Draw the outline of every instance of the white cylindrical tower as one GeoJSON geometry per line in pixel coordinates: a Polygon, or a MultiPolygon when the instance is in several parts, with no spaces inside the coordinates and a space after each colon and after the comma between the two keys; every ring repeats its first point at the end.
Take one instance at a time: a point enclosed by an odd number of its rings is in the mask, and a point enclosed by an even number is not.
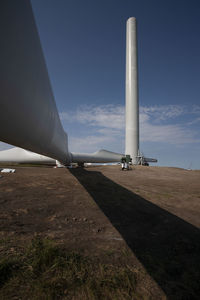
{"type": "Polygon", "coordinates": [[[138,83],[137,60],[137,29],[136,18],[132,17],[127,20],[126,41],[126,131],[125,150],[125,154],[131,156],[133,164],[138,164],[139,144],[139,116],[138,93],[138,83]]]}

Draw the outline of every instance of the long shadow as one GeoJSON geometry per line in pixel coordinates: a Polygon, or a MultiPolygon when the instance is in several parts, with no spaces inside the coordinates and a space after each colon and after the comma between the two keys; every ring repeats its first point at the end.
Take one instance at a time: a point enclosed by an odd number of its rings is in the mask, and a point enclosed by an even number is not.
{"type": "Polygon", "coordinates": [[[122,236],[126,242],[151,276],[159,285],[165,293],[168,299],[180,299],[185,300],[200,299],[200,233],[198,229],[192,225],[152,203],[122,187],[103,175],[101,172],[88,171],[84,169],[78,168],[76,169],[71,169],[71,172],[86,189],[100,208],[122,236]]]}

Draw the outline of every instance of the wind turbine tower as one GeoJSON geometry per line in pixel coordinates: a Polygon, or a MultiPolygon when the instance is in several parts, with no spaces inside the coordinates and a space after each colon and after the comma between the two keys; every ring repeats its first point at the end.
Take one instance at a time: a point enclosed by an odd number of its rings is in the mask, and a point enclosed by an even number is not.
{"type": "Polygon", "coordinates": [[[138,91],[138,73],[137,50],[137,27],[136,18],[132,17],[127,20],[126,35],[126,129],[125,150],[125,154],[131,156],[133,164],[139,164],[139,114],[138,91]]]}

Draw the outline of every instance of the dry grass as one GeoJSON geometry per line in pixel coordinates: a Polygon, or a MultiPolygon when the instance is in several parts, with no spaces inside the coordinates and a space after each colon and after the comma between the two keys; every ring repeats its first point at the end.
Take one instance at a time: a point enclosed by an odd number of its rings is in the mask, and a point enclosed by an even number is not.
{"type": "Polygon", "coordinates": [[[12,251],[8,252],[7,240],[1,242],[1,247],[5,252],[5,257],[0,262],[0,280],[1,284],[0,295],[0,299],[82,299],[93,300],[97,299],[120,300],[144,299],[136,293],[137,277],[137,272],[128,266],[118,266],[110,264],[102,264],[78,253],[65,251],[62,247],[57,245],[52,241],[48,239],[34,238],[29,246],[22,248],[20,252],[12,251]]]}

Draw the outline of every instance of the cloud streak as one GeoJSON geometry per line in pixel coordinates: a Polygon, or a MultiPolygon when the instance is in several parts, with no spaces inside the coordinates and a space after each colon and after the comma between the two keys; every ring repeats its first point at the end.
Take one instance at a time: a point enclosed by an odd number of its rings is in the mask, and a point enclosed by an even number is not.
{"type": "MultiPolygon", "coordinates": [[[[168,105],[164,106],[152,106],[148,107],[146,106],[140,107],[140,140],[143,142],[157,142],[165,144],[181,145],[200,142],[199,132],[193,128],[188,127],[189,123],[180,122],[180,118],[188,117],[192,118],[200,110],[197,106],[194,110],[193,106],[189,111],[188,107],[179,105],[168,105]]],[[[88,136],[83,140],[78,137],[71,139],[73,146],[77,145],[80,149],[82,143],[83,147],[87,149],[87,146],[98,146],[103,143],[107,144],[108,142],[112,143],[117,139],[122,139],[124,136],[125,127],[124,106],[104,105],[106,106],[85,106],[78,109],[74,112],[66,113],[64,112],[60,114],[63,122],[66,128],[68,123],[74,123],[87,126],[87,128],[91,128],[96,130],[96,135],[88,136]]],[[[191,125],[198,122],[199,118],[198,117],[195,122],[190,122],[191,125]]]]}
{"type": "MultiPolygon", "coordinates": [[[[125,119],[125,108],[121,105],[106,105],[102,106],[83,106],[74,111],[64,112],[59,114],[65,129],[69,134],[69,147],[71,151],[80,152],[92,152],[102,148],[115,151],[122,152],[124,151],[125,119]],[[70,127],[74,129],[72,135],[68,130],[70,127]]],[[[158,143],[163,145],[164,148],[166,144],[177,146],[188,145],[192,144],[197,145],[200,141],[199,125],[200,119],[200,106],[165,105],[161,106],[140,106],[140,141],[145,142],[158,143]]],[[[11,146],[0,142],[0,150],[9,149],[11,146]]]]}
{"type": "Polygon", "coordinates": [[[185,106],[175,105],[168,105],[164,106],[151,106],[149,107],[145,106],[140,108],[140,113],[144,113],[142,114],[153,116],[156,121],[159,121],[172,119],[185,114],[186,113],[185,106]]]}
{"type": "Polygon", "coordinates": [[[76,111],[72,113],[68,113],[64,112],[60,113],[60,117],[62,121],[73,122],[78,122],[82,124],[87,124],[91,126],[106,128],[120,129],[124,128],[124,123],[125,119],[124,114],[124,107],[122,106],[107,105],[105,106],[92,107],[90,106],[84,106],[80,108],[76,111]]]}

